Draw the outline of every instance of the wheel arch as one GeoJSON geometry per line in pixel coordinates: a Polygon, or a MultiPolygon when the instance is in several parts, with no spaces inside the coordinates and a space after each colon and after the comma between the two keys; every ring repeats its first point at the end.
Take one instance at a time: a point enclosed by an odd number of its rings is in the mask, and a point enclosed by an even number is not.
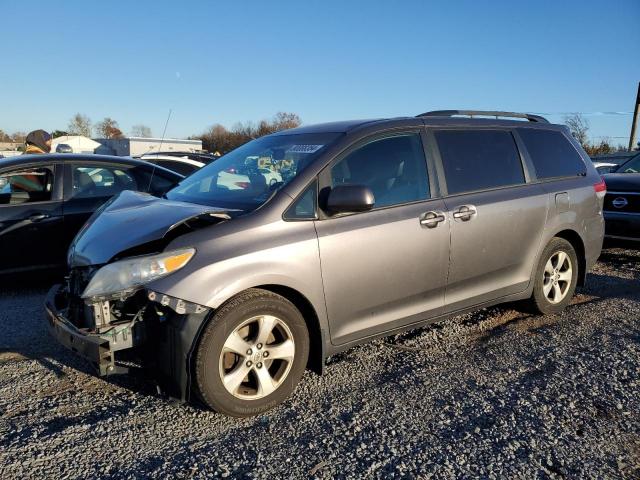
{"type": "Polygon", "coordinates": [[[573,247],[578,258],[578,273],[577,284],[584,287],[586,278],[586,260],[585,245],[583,240],[579,233],[571,229],[564,229],[554,234],[553,237],[559,237],[569,242],[573,247]]]}
{"type": "Polygon", "coordinates": [[[323,330],[320,325],[319,317],[312,303],[302,293],[295,289],[287,286],[276,284],[263,284],[251,288],[266,290],[281,296],[290,301],[301,313],[308,329],[310,346],[307,368],[319,374],[322,374],[324,365],[324,345],[325,335],[323,330]]]}
{"type": "Polygon", "coordinates": [[[202,325],[199,331],[192,342],[192,348],[196,349],[201,337],[201,333],[208,322],[212,321],[216,311],[224,304],[232,300],[239,295],[251,289],[256,289],[268,291],[281,296],[290,301],[301,313],[308,329],[310,345],[309,356],[307,363],[307,368],[319,374],[323,373],[325,354],[325,343],[326,335],[325,330],[321,327],[320,318],[312,302],[303,294],[299,291],[289,286],[273,283],[266,283],[245,288],[236,292],[228,298],[223,301],[214,309],[202,325]]]}

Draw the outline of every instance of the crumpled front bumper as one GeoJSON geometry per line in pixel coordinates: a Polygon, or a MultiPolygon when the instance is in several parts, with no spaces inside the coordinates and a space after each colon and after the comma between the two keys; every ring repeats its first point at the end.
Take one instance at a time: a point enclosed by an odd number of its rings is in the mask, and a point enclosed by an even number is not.
{"type": "Polygon", "coordinates": [[[109,331],[101,334],[88,332],[75,326],[71,320],[64,315],[65,307],[60,305],[60,298],[63,291],[63,285],[55,285],[49,291],[45,300],[45,310],[50,333],[56,339],[63,345],[91,363],[96,368],[98,375],[103,376],[119,373],[125,373],[128,369],[117,366],[115,362],[115,352],[121,350],[132,348],[141,343],[141,335],[136,330],[136,324],[131,322],[115,326],[109,331]]]}
{"type": "Polygon", "coordinates": [[[166,295],[147,290],[145,294],[148,300],[149,315],[142,320],[114,324],[112,329],[100,333],[76,326],[81,324],[68,317],[69,311],[65,286],[57,285],[50,289],[45,300],[45,312],[51,335],[63,345],[92,364],[100,376],[122,373],[127,373],[129,369],[117,363],[116,353],[128,349],[135,349],[141,356],[143,367],[150,369],[162,390],[170,395],[187,401],[191,395],[192,363],[194,349],[201,332],[212,312],[209,308],[166,295]]]}

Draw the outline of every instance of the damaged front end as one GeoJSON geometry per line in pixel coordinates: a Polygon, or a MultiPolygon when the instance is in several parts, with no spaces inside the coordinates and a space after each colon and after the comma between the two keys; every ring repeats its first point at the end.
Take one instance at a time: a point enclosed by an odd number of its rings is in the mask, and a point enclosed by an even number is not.
{"type": "Polygon", "coordinates": [[[209,308],[146,289],[142,289],[122,297],[107,300],[87,301],[80,298],[76,285],[80,283],[78,279],[84,277],[87,269],[73,269],[65,284],[55,286],[49,291],[45,303],[50,333],[63,345],[73,351],[92,365],[99,376],[128,373],[132,367],[143,368],[151,373],[165,392],[182,400],[188,400],[190,388],[190,377],[191,353],[194,341],[210,312],[209,308]]]}
{"type": "Polygon", "coordinates": [[[146,285],[184,267],[196,253],[194,248],[163,251],[172,239],[179,235],[230,219],[227,213],[201,206],[195,207],[124,191],[79,234],[71,248],[69,262],[71,269],[64,284],[54,286],[47,295],[45,306],[50,332],[61,343],[92,364],[100,376],[129,372],[131,366],[141,366],[151,371],[166,392],[184,400],[189,399],[190,357],[197,336],[210,312],[209,308],[151,290],[146,285]],[[120,229],[152,214],[153,231],[129,233],[120,229]]]}

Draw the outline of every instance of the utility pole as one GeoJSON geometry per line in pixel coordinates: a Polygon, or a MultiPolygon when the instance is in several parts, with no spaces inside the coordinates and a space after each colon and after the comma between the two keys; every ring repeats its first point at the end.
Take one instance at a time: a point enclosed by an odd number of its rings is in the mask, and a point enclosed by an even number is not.
{"type": "Polygon", "coordinates": [[[633,117],[628,150],[631,151],[635,148],[636,131],[638,120],[640,104],[640,82],[639,82],[633,117]]]}

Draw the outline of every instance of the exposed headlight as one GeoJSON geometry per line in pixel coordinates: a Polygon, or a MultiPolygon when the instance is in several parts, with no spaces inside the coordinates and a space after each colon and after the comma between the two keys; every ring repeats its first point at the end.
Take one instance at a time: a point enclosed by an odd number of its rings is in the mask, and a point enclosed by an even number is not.
{"type": "Polygon", "coordinates": [[[111,296],[115,294],[124,294],[129,293],[152,281],[168,275],[184,267],[191,259],[195,253],[195,249],[187,248],[158,254],[129,258],[105,265],[97,271],[82,294],[83,298],[111,296]]]}

